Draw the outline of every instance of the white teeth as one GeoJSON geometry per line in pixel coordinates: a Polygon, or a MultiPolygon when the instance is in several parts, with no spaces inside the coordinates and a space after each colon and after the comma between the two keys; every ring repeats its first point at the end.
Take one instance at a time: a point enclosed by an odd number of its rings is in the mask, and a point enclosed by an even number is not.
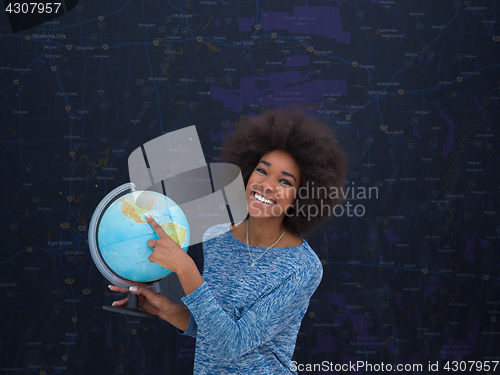
{"type": "Polygon", "coordinates": [[[274,203],[272,201],[261,196],[257,193],[254,193],[255,198],[261,202],[268,204],[274,203]]]}

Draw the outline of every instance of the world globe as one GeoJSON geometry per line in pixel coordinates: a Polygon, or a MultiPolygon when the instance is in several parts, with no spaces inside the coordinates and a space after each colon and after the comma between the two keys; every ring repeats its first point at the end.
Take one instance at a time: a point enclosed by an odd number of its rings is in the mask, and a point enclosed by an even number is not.
{"type": "MultiPolygon", "coordinates": [[[[134,285],[153,285],[155,290],[160,287],[158,282],[173,272],[147,260],[154,250],[147,244],[148,240],[159,238],[155,231],[146,219],[145,215],[149,213],[167,234],[187,253],[190,241],[190,233],[188,221],[180,207],[171,199],[165,195],[154,191],[134,191],[133,184],[125,184],[111,191],[100,203],[94,212],[89,228],[89,246],[93,260],[103,275],[114,285],[124,288],[134,285]]],[[[137,309],[136,300],[123,312],[141,316],[150,315],[137,309]]],[[[103,306],[107,310],[125,310],[125,308],[103,306]]]]}
{"type": "Polygon", "coordinates": [[[148,239],[159,239],[156,233],[146,219],[144,214],[149,213],[168,235],[187,252],[189,241],[189,228],[186,218],[180,208],[169,198],[156,192],[144,191],[138,197],[137,201],[134,200],[134,192],[122,196],[112,203],[101,218],[97,236],[101,254],[104,260],[113,271],[122,277],[131,281],[148,282],[161,279],[172,272],[150,261],[147,259],[153,251],[147,244],[148,239]],[[161,211],[156,210],[155,207],[163,207],[161,211]]]}

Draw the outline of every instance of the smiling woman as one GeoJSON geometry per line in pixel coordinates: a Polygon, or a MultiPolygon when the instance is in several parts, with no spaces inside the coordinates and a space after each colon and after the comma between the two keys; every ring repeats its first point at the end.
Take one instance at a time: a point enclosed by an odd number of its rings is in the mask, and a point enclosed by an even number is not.
{"type": "MultiPolygon", "coordinates": [[[[295,203],[291,209],[287,210],[283,220],[284,225],[291,231],[299,235],[308,235],[321,226],[323,222],[332,216],[332,212],[330,208],[341,202],[344,198],[327,193],[333,189],[337,191],[345,186],[348,159],[344,151],[340,148],[332,130],[325,124],[299,110],[269,111],[263,115],[252,117],[247,121],[235,124],[236,131],[232,134],[230,140],[225,144],[221,155],[223,160],[239,166],[248,191],[248,187],[253,181],[249,181],[260,168],[264,169],[263,173],[267,173],[266,168],[272,168],[264,155],[280,149],[280,162],[286,159],[285,154],[290,158],[290,168],[297,168],[294,178],[283,173],[283,177],[292,183],[295,203]],[[311,212],[316,212],[316,215],[307,215],[311,212]]],[[[282,192],[287,189],[279,188],[282,192]]]]}
{"type": "Polygon", "coordinates": [[[295,199],[296,188],[300,183],[300,170],[297,164],[291,155],[283,150],[273,150],[263,156],[255,168],[246,185],[246,189],[248,204],[247,204],[250,216],[258,218],[279,217],[292,207],[295,199]]]}
{"type": "MultiPolygon", "coordinates": [[[[140,294],[139,306],[177,326],[180,334],[196,337],[194,374],[296,374],[292,358],[300,325],[309,305],[309,301],[322,279],[323,268],[316,254],[302,237],[319,227],[331,211],[322,208],[339,202],[327,194],[301,194],[299,202],[297,190],[306,186],[327,187],[342,187],[345,182],[347,160],[345,154],[338,147],[332,131],[325,125],[301,112],[269,112],[237,125],[232,137],[225,145],[222,155],[224,160],[240,167],[246,187],[246,197],[249,216],[244,222],[218,225],[206,231],[203,243],[204,257],[203,276],[199,273],[193,261],[161,228],[152,218],[147,218],[160,238],[147,243],[154,250],[149,260],[170,269],[177,274],[186,295],[182,299],[187,309],[143,287],[138,287],[133,291],[140,294]],[[302,209],[314,206],[322,214],[311,218],[302,209]]],[[[125,300],[115,303],[125,304],[125,300]]]]}

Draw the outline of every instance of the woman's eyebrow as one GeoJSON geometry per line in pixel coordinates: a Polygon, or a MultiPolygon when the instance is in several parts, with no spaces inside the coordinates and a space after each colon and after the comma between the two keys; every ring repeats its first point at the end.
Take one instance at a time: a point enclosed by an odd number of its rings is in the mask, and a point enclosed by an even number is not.
{"type": "Polygon", "coordinates": [[[282,171],[282,174],[292,177],[296,182],[296,180],[295,176],[294,176],[291,174],[285,171],[282,171]]]}
{"type": "MultiPolygon", "coordinates": [[[[291,177],[296,181],[296,179],[294,175],[285,171],[280,172],[283,174],[291,177]]],[[[260,160],[258,164],[261,163],[265,164],[266,166],[270,166],[272,165],[268,162],[264,160],[260,160]]]]}

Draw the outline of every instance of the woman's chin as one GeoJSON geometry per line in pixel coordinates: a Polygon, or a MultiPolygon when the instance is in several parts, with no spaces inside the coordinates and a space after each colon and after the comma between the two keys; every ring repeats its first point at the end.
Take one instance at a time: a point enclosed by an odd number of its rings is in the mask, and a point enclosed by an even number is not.
{"type": "Polygon", "coordinates": [[[258,201],[254,196],[249,196],[247,202],[247,208],[249,215],[255,218],[269,219],[270,218],[278,218],[284,215],[284,211],[282,206],[276,203],[270,204],[269,205],[258,201]]]}
{"type": "Polygon", "coordinates": [[[248,209],[248,213],[251,217],[255,218],[264,219],[274,218],[278,218],[283,215],[279,215],[279,212],[275,213],[271,210],[258,209],[249,207],[248,209]]]}

